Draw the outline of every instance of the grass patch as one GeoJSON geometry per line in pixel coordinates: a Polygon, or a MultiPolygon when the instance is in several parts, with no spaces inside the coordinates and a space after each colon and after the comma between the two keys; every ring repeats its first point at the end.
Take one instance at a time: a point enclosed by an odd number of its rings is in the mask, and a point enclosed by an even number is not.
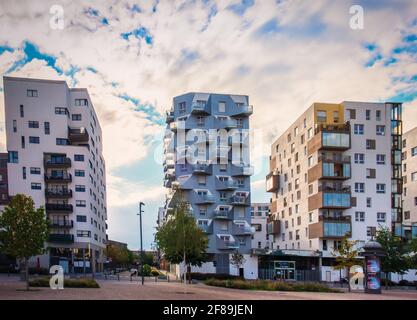
{"type": "Polygon", "coordinates": [[[277,291],[283,291],[306,292],[316,292],[337,293],[341,293],[342,291],[336,289],[330,288],[325,285],[317,283],[309,282],[288,282],[265,280],[227,280],[209,279],[204,282],[206,285],[245,290],[254,290],[277,291]]]}
{"type": "MultiPolygon", "coordinates": [[[[64,288],[100,288],[100,287],[97,282],[93,279],[65,279],[64,282],[64,288]]],[[[38,278],[29,281],[29,285],[32,287],[50,287],[49,280],[51,279],[47,278],[38,278]]]]}

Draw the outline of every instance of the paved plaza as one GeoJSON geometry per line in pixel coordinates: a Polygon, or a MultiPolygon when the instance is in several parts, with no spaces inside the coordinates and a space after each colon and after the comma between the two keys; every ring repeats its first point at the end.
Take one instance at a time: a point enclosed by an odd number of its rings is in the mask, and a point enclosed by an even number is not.
{"type": "Polygon", "coordinates": [[[364,300],[368,299],[387,300],[417,300],[417,290],[391,290],[385,291],[380,295],[372,295],[360,293],[325,293],[291,292],[249,291],[206,286],[202,284],[187,285],[188,294],[184,294],[183,284],[176,282],[157,282],[147,281],[144,286],[137,282],[110,280],[97,280],[101,288],[97,289],[66,288],[63,290],[53,290],[49,288],[34,288],[31,292],[21,291],[25,288],[25,284],[16,277],[0,277],[0,300],[30,299],[37,300],[69,300],[73,299],[90,300],[205,300],[364,300]]]}

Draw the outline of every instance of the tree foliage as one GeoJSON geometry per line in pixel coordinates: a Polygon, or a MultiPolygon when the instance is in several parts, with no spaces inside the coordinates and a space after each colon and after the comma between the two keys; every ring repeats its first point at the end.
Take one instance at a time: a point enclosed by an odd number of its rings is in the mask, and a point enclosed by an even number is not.
{"type": "Polygon", "coordinates": [[[109,245],[107,248],[107,257],[111,259],[111,264],[114,266],[122,267],[126,267],[131,261],[132,256],[127,248],[123,248],[115,245],[109,245]]]}
{"type": "Polygon", "coordinates": [[[195,218],[191,215],[189,204],[183,200],[179,200],[173,211],[168,217],[167,222],[160,227],[158,227],[155,237],[156,244],[163,254],[164,258],[171,263],[178,264],[183,262],[188,266],[201,266],[203,262],[207,261],[206,250],[208,246],[208,238],[204,232],[198,227],[195,218]]]}
{"type": "Polygon", "coordinates": [[[36,209],[32,197],[21,194],[16,194],[12,199],[9,205],[5,207],[0,216],[0,248],[4,253],[9,254],[25,261],[27,286],[28,290],[28,261],[30,257],[44,253],[45,251],[44,243],[46,242],[48,235],[48,223],[45,216],[43,207],[36,209]]]}
{"type": "Polygon", "coordinates": [[[382,251],[384,255],[382,259],[381,268],[383,272],[387,274],[391,273],[395,273],[404,274],[409,268],[407,254],[407,250],[405,244],[400,237],[396,236],[387,228],[380,228],[376,234],[376,241],[380,243],[382,247],[382,251]]]}
{"type": "Polygon", "coordinates": [[[359,254],[359,251],[356,246],[358,241],[348,240],[347,238],[343,238],[340,247],[335,250],[334,254],[336,257],[336,263],[333,267],[337,270],[346,270],[347,275],[348,279],[348,285],[349,291],[351,290],[350,281],[350,267],[357,265],[363,265],[358,258],[359,254]]]}
{"type": "Polygon", "coordinates": [[[232,254],[230,262],[234,267],[238,269],[244,265],[246,261],[246,260],[242,254],[237,251],[232,254]]]}

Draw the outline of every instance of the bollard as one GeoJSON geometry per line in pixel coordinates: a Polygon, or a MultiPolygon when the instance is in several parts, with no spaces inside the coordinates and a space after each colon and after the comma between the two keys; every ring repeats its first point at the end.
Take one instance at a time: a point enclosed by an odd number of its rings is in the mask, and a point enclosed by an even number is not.
{"type": "Polygon", "coordinates": [[[157,282],[157,277],[155,277],[155,282],[157,282]]]}
{"type": "Polygon", "coordinates": [[[120,281],[120,276],[121,275],[117,274],[118,281],[120,281]]]}
{"type": "Polygon", "coordinates": [[[170,281],[169,276],[168,274],[167,278],[168,284],[170,281]]]}

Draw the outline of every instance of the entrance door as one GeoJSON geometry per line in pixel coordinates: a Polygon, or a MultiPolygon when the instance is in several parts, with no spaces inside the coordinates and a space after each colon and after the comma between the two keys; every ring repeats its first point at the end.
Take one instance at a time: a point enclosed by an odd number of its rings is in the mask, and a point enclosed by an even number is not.
{"type": "Polygon", "coordinates": [[[275,261],[274,263],[276,279],[285,280],[295,280],[295,262],[293,261],[275,261]]]}
{"type": "Polygon", "coordinates": [[[326,282],[331,282],[331,271],[326,271],[326,282]]]}

